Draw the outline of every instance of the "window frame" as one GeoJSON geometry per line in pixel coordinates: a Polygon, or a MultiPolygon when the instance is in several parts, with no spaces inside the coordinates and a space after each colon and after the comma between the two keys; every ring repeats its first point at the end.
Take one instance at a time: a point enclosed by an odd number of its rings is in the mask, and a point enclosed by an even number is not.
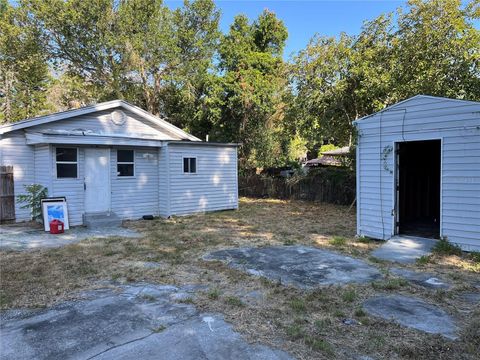
{"type": "Polygon", "coordinates": [[[135,159],[136,157],[136,153],[135,149],[129,149],[117,148],[116,151],[116,175],[117,179],[131,179],[136,177],[136,163],[135,159]],[[133,161],[131,162],[119,162],[118,157],[118,151],[132,151],[133,155],[133,161]],[[130,175],[120,175],[118,169],[118,165],[133,165],[133,175],[129,176],[130,175]]]}
{"type": "Polygon", "coordinates": [[[60,181],[66,180],[79,179],[79,149],[78,147],[68,146],[55,146],[54,149],[55,149],[54,153],[55,165],[55,179],[58,180],[62,180],[60,181]],[[58,170],[57,165],[60,164],[75,164],[76,166],[76,177],[58,177],[58,170]],[[57,158],[57,149],[75,149],[76,151],[76,161],[58,161],[57,158]]]}
{"type": "Polygon", "coordinates": [[[184,175],[196,175],[198,172],[198,165],[197,156],[182,156],[182,171],[184,175]],[[191,172],[190,169],[190,160],[188,163],[189,171],[187,172],[185,172],[184,165],[185,159],[195,159],[195,172],[191,172]]]}

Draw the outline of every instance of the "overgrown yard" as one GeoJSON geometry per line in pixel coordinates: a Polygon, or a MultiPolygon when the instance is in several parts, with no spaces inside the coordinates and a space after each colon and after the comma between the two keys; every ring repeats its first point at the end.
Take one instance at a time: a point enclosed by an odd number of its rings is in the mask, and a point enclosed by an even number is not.
{"type": "Polygon", "coordinates": [[[194,303],[202,311],[223,313],[228,321],[250,341],[257,341],[286,350],[299,359],[338,358],[351,359],[365,354],[374,358],[449,359],[475,359],[480,355],[480,310],[478,304],[468,302],[463,295],[470,292],[478,292],[480,268],[480,259],[474,255],[460,254],[449,248],[409,266],[400,266],[406,269],[431,272],[452,286],[447,290],[437,290],[424,287],[395,276],[390,271],[392,264],[377,261],[368,254],[381,243],[365,239],[355,239],[355,211],[346,207],[293,201],[241,199],[240,210],[160,220],[128,222],[127,226],[141,231],[145,236],[141,239],[114,238],[104,239],[91,239],[61,248],[26,252],[1,252],[1,305],[2,309],[24,307],[42,307],[67,298],[75,298],[80,290],[107,286],[113,282],[148,282],[177,285],[192,284],[205,284],[209,289],[186,301],[194,303]],[[214,250],[236,247],[301,244],[327,248],[365,260],[379,268],[385,276],[383,280],[361,285],[329,286],[308,291],[286,286],[231,269],[221,262],[202,260],[205,254],[214,250]],[[362,308],[363,301],[375,295],[390,293],[414,296],[441,307],[454,317],[461,326],[460,337],[455,341],[409,329],[391,322],[368,316],[362,308]]]}

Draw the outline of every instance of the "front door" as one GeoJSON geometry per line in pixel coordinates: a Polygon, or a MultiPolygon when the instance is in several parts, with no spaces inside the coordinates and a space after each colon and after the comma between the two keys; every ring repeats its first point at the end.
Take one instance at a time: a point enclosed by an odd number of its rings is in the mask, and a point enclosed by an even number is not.
{"type": "Polygon", "coordinates": [[[105,212],[110,210],[110,153],[109,149],[95,148],[97,149],[85,149],[85,182],[84,186],[85,190],[85,212],[88,213],[105,212]]]}

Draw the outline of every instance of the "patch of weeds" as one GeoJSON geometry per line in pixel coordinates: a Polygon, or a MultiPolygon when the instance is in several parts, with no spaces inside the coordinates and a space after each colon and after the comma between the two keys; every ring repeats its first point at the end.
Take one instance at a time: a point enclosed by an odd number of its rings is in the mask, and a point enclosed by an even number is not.
{"type": "Polygon", "coordinates": [[[120,279],[122,276],[122,275],[118,273],[115,273],[111,275],[111,279],[112,281],[116,281],[120,279]]]}
{"type": "Polygon", "coordinates": [[[304,337],[305,335],[305,331],[303,327],[301,325],[297,324],[291,324],[293,325],[289,325],[286,329],[286,333],[291,339],[296,340],[304,337]]]}
{"type": "Polygon", "coordinates": [[[397,290],[407,285],[408,281],[404,279],[400,278],[393,278],[382,281],[378,281],[372,282],[372,287],[377,290],[397,290]]]}
{"type": "Polygon", "coordinates": [[[8,305],[12,302],[12,298],[6,294],[2,292],[0,294],[0,308],[6,307],[8,305]]]}
{"type": "Polygon", "coordinates": [[[367,316],[366,312],[361,308],[357,308],[354,313],[355,316],[358,317],[363,317],[367,316]]]}
{"type": "Polygon", "coordinates": [[[151,329],[153,331],[151,332],[158,333],[159,333],[165,330],[166,328],[166,326],[162,325],[159,326],[151,329]]]}
{"type": "Polygon", "coordinates": [[[214,288],[209,291],[207,295],[209,299],[213,300],[217,300],[220,296],[220,290],[216,288],[214,288]]]}
{"type": "Polygon", "coordinates": [[[297,242],[293,239],[288,239],[284,241],[283,244],[287,246],[295,245],[296,243],[297,242]]]}
{"type": "Polygon", "coordinates": [[[324,329],[332,324],[332,322],[330,318],[321,318],[323,319],[316,320],[314,321],[314,325],[317,330],[320,331],[324,330],[324,329]]]}
{"type": "Polygon", "coordinates": [[[328,354],[331,355],[334,353],[333,348],[326,340],[319,338],[318,338],[311,336],[306,336],[304,340],[307,345],[312,349],[316,351],[320,351],[328,354]]]}
{"type": "Polygon", "coordinates": [[[373,263],[380,264],[386,264],[387,262],[386,260],[380,259],[373,256],[369,256],[371,257],[368,257],[368,260],[373,263]]]}
{"type": "Polygon", "coordinates": [[[108,250],[104,252],[103,255],[106,256],[113,256],[118,254],[118,252],[114,250],[108,250]]]}
{"type": "Polygon", "coordinates": [[[333,316],[334,316],[338,318],[342,318],[346,317],[345,313],[342,311],[338,309],[333,312],[333,316]]]}
{"type": "Polygon", "coordinates": [[[436,301],[440,302],[444,301],[448,294],[444,289],[440,289],[436,290],[433,296],[436,301]]]}
{"type": "Polygon", "coordinates": [[[480,264],[480,252],[476,251],[474,251],[469,253],[469,257],[471,258],[473,262],[480,264]]]}
{"type": "Polygon", "coordinates": [[[156,299],[153,295],[147,294],[142,294],[138,297],[140,297],[140,299],[150,302],[152,302],[156,300],[156,299]]]}
{"type": "Polygon", "coordinates": [[[194,302],[193,298],[189,297],[186,298],[182,299],[181,298],[178,302],[180,303],[187,304],[194,304],[194,302]]]}
{"type": "Polygon", "coordinates": [[[345,291],[342,296],[342,298],[344,302],[353,302],[356,298],[357,297],[356,293],[354,289],[350,289],[350,290],[345,291]]]}
{"type": "Polygon", "coordinates": [[[434,253],[442,255],[454,255],[461,256],[463,253],[462,249],[458,246],[449,242],[447,238],[443,237],[436,243],[432,250],[434,253]]]}
{"type": "Polygon", "coordinates": [[[367,244],[375,242],[375,240],[371,238],[363,236],[357,238],[357,242],[358,242],[362,243],[367,244]]]}
{"type": "Polygon", "coordinates": [[[424,255],[422,256],[416,260],[416,264],[420,265],[424,265],[429,264],[432,260],[431,256],[427,255],[424,255]]]}
{"type": "Polygon", "coordinates": [[[225,302],[229,305],[239,307],[243,307],[244,305],[244,304],[241,300],[241,299],[235,296],[228,296],[225,300],[225,302]]]}
{"type": "Polygon", "coordinates": [[[293,298],[289,303],[290,308],[296,312],[299,313],[305,312],[306,310],[306,304],[303,298],[293,298]]]}
{"type": "Polygon", "coordinates": [[[346,239],[346,238],[338,236],[334,236],[329,242],[330,245],[342,247],[342,246],[346,245],[347,240],[346,239]]]}

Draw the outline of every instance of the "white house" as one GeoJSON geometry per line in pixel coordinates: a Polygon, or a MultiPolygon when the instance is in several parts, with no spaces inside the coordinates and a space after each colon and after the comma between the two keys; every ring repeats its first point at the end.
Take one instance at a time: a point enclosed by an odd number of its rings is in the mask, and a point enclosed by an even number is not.
{"type": "Polygon", "coordinates": [[[389,107],[379,112],[355,121],[358,132],[357,163],[357,234],[385,240],[398,235],[409,235],[432,238],[446,237],[466,250],[480,250],[480,103],[476,102],[418,95],[389,107]]]}
{"type": "MultiPolygon", "coordinates": [[[[122,219],[136,219],[146,215],[168,216],[227,209],[236,209],[238,205],[237,162],[237,144],[224,144],[204,142],[167,122],[137,107],[120,100],[90,106],[4,125],[0,127],[0,166],[13,166],[14,188],[15,195],[24,193],[24,185],[35,183],[47,187],[49,197],[66,197],[71,225],[81,225],[90,214],[113,214],[122,219]]],[[[15,221],[29,220],[29,211],[15,204],[15,221]]]]}

